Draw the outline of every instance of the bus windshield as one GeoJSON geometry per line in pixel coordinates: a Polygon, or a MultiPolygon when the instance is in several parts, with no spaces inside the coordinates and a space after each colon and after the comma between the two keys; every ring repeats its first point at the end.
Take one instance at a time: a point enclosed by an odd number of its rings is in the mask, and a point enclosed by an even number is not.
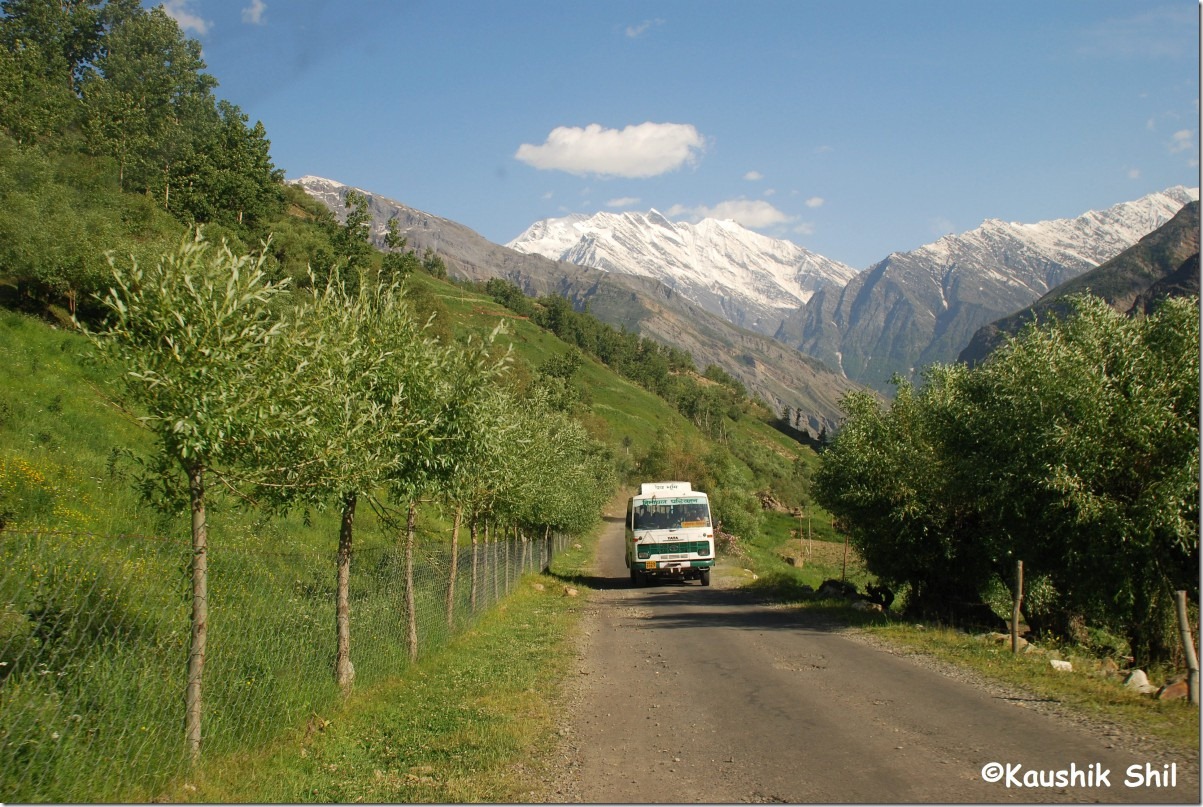
{"type": "Polygon", "coordinates": [[[641,501],[633,509],[633,530],[668,529],[687,527],[710,527],[710,518],[708,504],[704,499],[691,498],[687,499],[662,499],[641,501]]]}

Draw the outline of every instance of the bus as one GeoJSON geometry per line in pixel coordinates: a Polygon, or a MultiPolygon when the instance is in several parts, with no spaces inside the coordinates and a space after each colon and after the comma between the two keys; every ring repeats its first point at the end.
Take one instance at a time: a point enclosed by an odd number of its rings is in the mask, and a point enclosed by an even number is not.
{"type": "Polygon", "coordinates": [[[690,482],[670,481],[642,483],[638,493],[629,498],[626,516],[625,562],[630,572],[631,585],[637,587],[659,579],[698,580],[702,586],[709,586],[711,570],[715,563],[715,541],[708,499],[705,493],[693,490],[690,482]]]}

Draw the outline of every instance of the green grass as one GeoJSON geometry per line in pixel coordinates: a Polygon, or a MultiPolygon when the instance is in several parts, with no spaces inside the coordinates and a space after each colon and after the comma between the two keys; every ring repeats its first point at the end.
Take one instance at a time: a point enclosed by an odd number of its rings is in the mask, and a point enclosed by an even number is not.
{"type": "MultiPolygon", "coordinates": [[[[0,311],[0,517],[7,532],[0,533],[0,794],[11,801],[125,801],[135,792],[150,795],[186,767],[183,751],[182,708],[189,625],[188,512],[160,513],[143,502],[133,484],[137,466],[126,451],[145,456],[154,449],[150,437],[132,418],[107,402],[105,369],[91,364],[83,337],[20,314],[0,311]]],[[[210,630],[204,694],[204,754],[222,756],[249,752],[302,725],[311,713],[339,700],[331,675],[334,566],[338,521],[335,512],[268,514],[221,495],[218,485],[208,507],[210,535],[210,630]]],[[[397,535],[365,506],[358,513],[352,584],[352,650],[357,686],[369,690],[408,668],[403,600],[398,577],[397,535]]],[[[436,652],[450,636],[443,607],[447,567],[448,518],[434,506],[420,507],[417,606],[421,654],[436,652]]],[[[455,630],[463,631],[476,620],[467,607],[469,564],[460,562],[455,630]]],[[[481,609],[494,601],[489,585],[481,609]]]]}
{"type": "Polygon", "coordinates": [[[595,540],[587,540],[555,559],[551,575],[527,575],[515,592],[474,627],[400,676],[360,692],[336,707],[313,715],[307,724],[261,750],[209,760],[198,772],[156,796],[172,800],[204,802],[517,802],[531,799],[546,771],[555,740],[556,704],[574,654],[570,638],[581,614],[584,597],[565,597],[563,579],[579,578],[590,561],[595,540]]]}
{"type": "Polygon", "coordinates": [[[731,560],[741,563],[758,577],[748,583],[749,588],[764,596],[783,602],[800,602],[811,599],[804,591],[804,585],[817,590],[826,579],[847,580],[863,592],[867,584],[875,582],[875,578],[868,573],[858,555],[850,547],[845,564],[843,539],[833,531],[826,513],[820,511],[808,522],[784,513],[766,512],[761,532],[749,540],[738,542],[742,555],[731,560]],[[795,559],[794,566],[786,562],[786,557],[795,559]],[[800,524],[802,531],[804,538],[797,537],[800,524]]]}

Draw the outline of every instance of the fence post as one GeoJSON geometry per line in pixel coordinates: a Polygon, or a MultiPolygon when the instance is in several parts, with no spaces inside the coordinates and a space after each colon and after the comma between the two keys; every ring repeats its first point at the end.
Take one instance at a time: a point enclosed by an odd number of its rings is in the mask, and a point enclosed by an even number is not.
{"type": "Polygon", "coordinates": [[[477,613],[478,581],[478,531],[476,518],[473,516],[470,522],[470,531],[472,552],[471,559],[471,577],[470,600],[470,607],[473,614],[477,613]]]}
{"type": "Polygon", "coordinates": [[[458,555],[459,549],[458,542],[463,512],[463,505],[457,505],[454,516],[452,534],[450,558],[450,564],[446,602],[447,621],[448,629],[454,630],[454,622],[456,578],[458,573],[458,555]]]}
{"type": "Polygon", "coordinates": [[[1023,593],[1024,584],[1023,561],[1019,559],[1016,566],[1016,586],[1013,604],[1012,616],[1010,629],[1011,631],[1011,647],[1013,655],[1018,652],[1018,631],[1023,593]]]}
{"type": "Polygon", "coordinates": [[[1190,702],[1195,705],[1199,705],[1200,701],[1199,680],[1199,664],[1190,627],[1186,601],[1186,593],[1183,589],[1175,592],[1176,606],[1181,638],[1188,668],[1188,683],[1190,702]]]}
{"type": "Polygon", "coordinates": [[[843,558],[841,576],[841,582],[846,581],[846,570],[848,554],[848,536],[846,532],[844,535],[843,558]]]}

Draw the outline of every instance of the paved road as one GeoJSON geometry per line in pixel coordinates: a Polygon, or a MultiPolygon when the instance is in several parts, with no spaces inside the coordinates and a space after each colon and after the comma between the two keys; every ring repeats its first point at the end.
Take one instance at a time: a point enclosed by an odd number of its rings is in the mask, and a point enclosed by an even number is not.
{"type": "Polygon", "coordinates": [[[596,591],[586,623],[571,729],[571,779],[561,796],[591,802],[1045,802],[1068,801],[1199,802],[1198,760],[1180,760],[1167,770],[1167,757],[1133,755],[1113,736],[1026,707],[1021,699],[999,697],[910,660],[840,634],[836,627],[794,609],[756,603],[739,590],[688,583],[630,589],[623,561],[621,519],[609,518],[594,569],[596,591]],[[1078,773],[1061,786],[1027,788],[983,781],[983,766],[990,761],[1012,766],[1012,778],[1021,783],[1027,771],[1078,773]],[[1162,787],[1130,787],[1129,766],[1162,774],[1162,787]]]}

